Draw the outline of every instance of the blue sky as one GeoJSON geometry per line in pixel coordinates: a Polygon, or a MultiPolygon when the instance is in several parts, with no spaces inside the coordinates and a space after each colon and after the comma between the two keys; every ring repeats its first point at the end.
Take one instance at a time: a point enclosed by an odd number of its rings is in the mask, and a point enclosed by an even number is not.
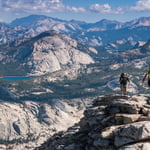
{"type": "Polygon", "coordinates": [[[96,22],[102,20],[100,19],[105,19],[121,21],[121,22],[130,21],[130,20],[145,16],[150,16],[150,0],[0,0],[0,21],[3,22],[10,22],[15,19],[18,18],[24,17],[33,14],[44,15],[61,19],[68,20],[73,20],[71,19],[89,22],[96,22]]]}

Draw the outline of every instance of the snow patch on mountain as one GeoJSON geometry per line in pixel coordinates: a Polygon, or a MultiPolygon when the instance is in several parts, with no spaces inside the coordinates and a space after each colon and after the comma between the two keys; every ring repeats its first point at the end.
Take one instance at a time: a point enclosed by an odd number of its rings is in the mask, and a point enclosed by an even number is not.
{"type": "Polygon", "coordinates": [[[134,63],[133,63],[135,68],[141,69],[142,68],[146,65],[146,61],[144,60],[140,60],[142,59],[134,61],[134,63]]]}
{"type": "Polygon", "coordinates": [[[92,53],[98,54],[98,52],[95,48],[91,47],[89,47],[89,51],[94,52],[92,53]]]}
{"type": "Polygon", "coordinates": [[[116,70],[123,66],[123,64],[119,63],[117,64],[112,64],[110,67],[111,70],[116,70]]]}

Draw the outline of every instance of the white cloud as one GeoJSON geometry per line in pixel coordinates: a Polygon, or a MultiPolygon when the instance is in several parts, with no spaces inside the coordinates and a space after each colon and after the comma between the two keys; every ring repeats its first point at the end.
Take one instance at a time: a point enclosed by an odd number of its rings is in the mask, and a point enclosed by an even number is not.
{"type": "Polygon", "coordinates": [[[134,6],[130,8],[131,10],[140,11],[150,11],[150,0],[140,0],[136,2],[135,6],[134,6]]]}
{"type": "Polygon", "coordinates": [[[80,13],[81,12],[85,12],[86,10],[84,8],[80,7],[78,8],[74,7],[66,6],[66,10],[72,12],[80,13]]]}
{"type": "Polygon", "coordinates": [[[110,5],[108,4],[104,4],[102,5],[98,4],[94,4],[90,6],[89,9],[90,11],[100,13],[110,13],[117,14],[122,13],[122,8],[120,8],[112,9],[110,5]]]}
{"type": "Polygon", "coordinates": [[[0,11],[2,11],[11,12],[20,15],[18,14],[25,13],[32,14],[37,13],[41,13],[60,12],[71,12],[78,13],[91,12],[106,14],[120,14],[124,13],[128,11],[145,11],[150,10],[150,0],[138,0],[133,7],[124,7],[112,8],[108,3],[104,4],[95,4],[91,5],[87,8],[70,6],[63,3],[63,0],[0,0],[0,11]]]}
{"type": "Polygon", "coordinates": [[[42,13],[57,12],[61,12],[70,11],[78,13],[79,12],[83,12],[86,10],[83,8],[78,8],[74,7],[66,6],[63,4],[62,0],[0,0],[0,9],[6,11],[8,11],[18,13],[23,13],[21,12],[28,13],[37,13],[35,12],[40,13],[40,12],[42,13]]]}

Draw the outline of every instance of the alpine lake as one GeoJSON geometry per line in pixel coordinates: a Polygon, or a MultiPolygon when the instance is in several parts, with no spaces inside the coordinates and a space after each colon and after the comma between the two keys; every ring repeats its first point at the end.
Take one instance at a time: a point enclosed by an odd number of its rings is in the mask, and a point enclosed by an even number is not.
{"type": "Polygon", "coordinates": [[[21,80],[25,80],[33,78],[33,76],[6,76],[4,77],[0,77],[0,79],[6,80],[9,81],[21,80]]]}

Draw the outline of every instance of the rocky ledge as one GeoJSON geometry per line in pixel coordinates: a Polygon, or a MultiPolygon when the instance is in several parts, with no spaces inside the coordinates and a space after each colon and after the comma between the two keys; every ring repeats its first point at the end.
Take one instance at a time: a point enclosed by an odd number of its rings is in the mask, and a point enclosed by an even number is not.
{"type": "Polygon", "coordinates": [[[65,132],[60,132],[56,134],[49,139],[44,144],[34,150],[150,150],[150,96],[142,95],[135,96],[129,97],[125,96],[111,95],[102,97],[102,96],[95,99],[92,106],[91,106],[84,112],[84,116],[79,123],[70,128],[65,132]]]}

